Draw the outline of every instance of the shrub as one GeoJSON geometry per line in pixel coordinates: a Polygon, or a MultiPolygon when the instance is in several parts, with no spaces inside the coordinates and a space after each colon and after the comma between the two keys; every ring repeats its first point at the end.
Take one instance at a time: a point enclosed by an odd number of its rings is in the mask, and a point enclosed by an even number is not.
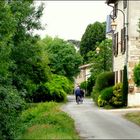
{"type": "Polygon", "coordinates": [[[66,95],[72,93],[73,87],[72,82],[67,79],[66,77],[58,75],[52,75],[52,79],[48,82],[47,82],[44,84],[40,84],[40,85],[37,90],[33,95],[32,97],[34,102],[47,101],[55,101],[59,102],[67,100],[66,99],[66,95]]]}
{"type": "Polygon", "coordinates": [[[139,64],[135,66],[133,71],[134,75],[134,81],[137,86],[140,86],[140,62],[139,64]]]}
{"type": "Polygon", "coordinates": [[[113,96],[111,100],[110,101],[111,105],[115,107],[119,107],[123,106],[123,96],[122,87],[123,87],[122,83],[118,83],[114,86],[113,87],[113,96]]]}
{"type": "Polygon", "coordinates": [[[94,86],[92,92],[92,97],[96,104],[98,103],[98,96],[100,95],[100,91],[94,86]]]}
{"type": "Polygon", "coordinates": [[[105,88],[105,89],[101,91],[101,98],[104,100],[108,101],[112,98],[113,94],[113,87],[107,87],[109,88],[105,88]]]}
{"type": "Polygon", "coordinates": [[[105,73],[101,73],[100,76],[99,74],[95,82],[95,86],[93,87],[92,96],[92,97],[97,104],[98,104],[98,98],[101,93],[102,90],[106,88],[114,85],[114,73],[110,72],[103,72],[105,73]]]}
{"type": "Polygon", "coordinates": [[[112,72],[103,72],[105,73],[101,73],[97,78],[95,84],[96,88],[100,91],[105,88],[108,87],[115,85],[114,84],[114,73],[112,72]]]}
{"type": "Polygon", "coordinates": [[[85,81],[80,84],[80,88],[86,90],[87,88],[87,82],[85,81]]]}
{"type": "Polygon", "coordinates": [[[102,90],[98,98],[98,106],[104,106],[109,104],[109,102],[113,96],[113,87],[107,87],[109,88],[104,88],[106,89],[102,90]]]}
{"type": "Polygon", "coordinates": [[[106,105],[107,105],[107,101],[102,99],[101,96],[102,95],[99,95],[98,100],[98,106],[102,107],[106,105]]]}
{"type": "Polygon", "coordinates": [[[41,84],[37,87],[39,88],[33,93],[31,97],[30,97],[33,102],[41,102],[50,101],[51,100],[49,96],[49,91],[47,87],[46,88],[45,84],[41,84]]]}
{"type": "Polygon", "coordinates": [[[95,76],[93,74],[88,78],[87,83],[87,94],[85,95],[90,96],[94,85],[95,85],[95,76]]]}
{"type": "Polygon", "coordinates": [[[2,87],[1,85],[0,90],[0,139],[12,139],[14,136],[19,115],[20,115],[21,112],[24,108],[25,104],[23,100],[22,100],[18,94],[17,90],[7,86],[8,87],[2,87]]]}

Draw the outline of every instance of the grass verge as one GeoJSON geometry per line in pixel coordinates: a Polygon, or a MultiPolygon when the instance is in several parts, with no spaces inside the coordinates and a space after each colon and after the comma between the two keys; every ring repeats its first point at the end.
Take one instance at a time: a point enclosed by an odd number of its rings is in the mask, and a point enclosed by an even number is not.
{"type": "Polygon", "coordinates": [[[80,138],[77,133],[74,126],[74,122],[69,115],[64,112],[60,110],[60,104],[53,102],[47,102],[45,103],[40,103],[28,109],[22,113],[18,126],[19,130],[18,128],[17,137],[14,139],[80,139],[80,138]]]}
{"type": "Polygon", "coordinates": [[[125,118],[134,123],[140,126],[140,112],[131,112],[133,113],[128,113],[124,115],[125,118]]]}

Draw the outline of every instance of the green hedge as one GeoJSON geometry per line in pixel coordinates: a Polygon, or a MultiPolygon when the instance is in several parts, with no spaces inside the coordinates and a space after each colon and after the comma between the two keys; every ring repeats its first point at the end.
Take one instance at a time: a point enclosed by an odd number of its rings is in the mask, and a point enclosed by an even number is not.
{"type": "MultiPolygon", "coordinates": [[[[100,94],[101,96],[101,91],[107,88],[108,87],[114,86],[114,73],[112,72],[106,72],[99,74],[95,82],[95,86],[93,88],[92,92],[92,96],[93,100],[97,103],[95,104],[98,104],[98,98],[100,94]]],[[[101,100],[101,97],[100,98],[101,100]]]]}
{"type": "Polygon", "coordinates": [[[104,88],[106,89],[102,90],[98,98],[98,106],[102,106],[109,105],[109,102],[110,100],[113,96],[113,87],[107,87],[109,88],[104,88]]]}
{"type": "Polygon", "coordinates": [[[114,84],[114,73],[112,72],[103,72],[105,73],[101,73],[97,78],[95,84],[96,88],[100,91],[107,87],[113,86],[114,84]]]}

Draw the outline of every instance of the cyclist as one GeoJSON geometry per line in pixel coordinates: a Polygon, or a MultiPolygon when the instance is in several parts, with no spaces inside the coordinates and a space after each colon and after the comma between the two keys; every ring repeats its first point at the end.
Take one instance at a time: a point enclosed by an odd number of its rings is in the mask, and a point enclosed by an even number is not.
{"type": "Polygon", "coordinates": [[[76,103],[77,101],[78,95],[81,99],[82,98],[81,91],[79,85],[78,85],[75,90],[75,91],[76,103]]]}

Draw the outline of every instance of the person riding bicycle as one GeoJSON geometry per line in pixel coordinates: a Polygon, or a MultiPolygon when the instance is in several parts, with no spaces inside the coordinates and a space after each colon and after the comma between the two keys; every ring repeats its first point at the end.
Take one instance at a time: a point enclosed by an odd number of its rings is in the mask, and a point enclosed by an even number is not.
{"type": "Polygon", "coordinates": [[[76,102],[79,95],[80,99],[82,97],[81,92],[79,85],[78,85],[75,90],[76,102]]]}

